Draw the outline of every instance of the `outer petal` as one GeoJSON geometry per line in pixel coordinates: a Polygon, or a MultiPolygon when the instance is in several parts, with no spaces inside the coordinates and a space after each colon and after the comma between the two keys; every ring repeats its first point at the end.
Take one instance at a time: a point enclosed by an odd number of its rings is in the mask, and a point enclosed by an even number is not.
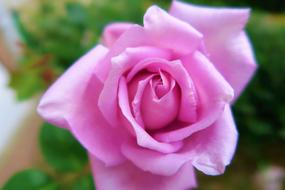
{"type": "Polygon", "coordinates": [[[231,85],[235,91],[235,98],[237,98],[245,87],[252,77],[257,67],[251,46],[245,33],[241,32],[238,36],[229,40],[223,45],[211,50],[211,55],[210,59],[214,62],[217,69],[222,73],[225,78],[231,85]]]}
{"type": "Polygon", "coordinates": [[[121,162],[125,159],[120,152],[120,144],[127,138],[122,130],[112,129],[104,119],[97,106],[98,97],[103,85],[93,73],[96,66],[106,54],[108,50],[101,46],[97,46],[78,61],[64,74],[54,83],[42,98],[38,107],[38,111],[41,116],[48,121],[60,127],[63,127],[69,129],[88,151],[110,166],[121,162]]]}
{"type": "Polygon", "coordinates": [[[229,165],[230,163],[236,148],[238,135],[232,115],[229,105],[225,107],[224,112],[220,118],[210,127],[197,133],[186,143],[190,145],[188,148],[194,150],[196,155],[192,163],[196,168],[205,173],[209,175],[218,175],[223,173],[225,169],[225,166],[229,165]]]}
{"type": "Polygon", "coordinates": [[[120,128],[112,128],[104,118],[97,105],[99,96],[99,92],[101,92],[103,86],[97,77],[94,76],[90,82],[88,86],[84,96],[81,96],[81,102],[78,103],[77,111],[70,117],[69,122],[71,127],[71,131],[86,149],[99,159],[103,161],[107,166],[112,165],[116,165],[120,163],[126,159],[122,154],[120,150],[121,144],[131,137],[127,130],[120,128]]]}
{"type": "Polygon", "coordinates": [[[235,90],[235,98],[239,95],[254,73],[256,66],[252,50],[246,36],[242,31],[249,17],[249,9],[214,8],[205,7],[192,5],[174,1],[170,10],[170,14],[189,23],[204,35],[205,44],[211,60],[222,74],[235,90]]]}
{"type": "Polygon", "coordinates": [[[141,170],[129,162],[127,162],[119,166],[113,167],[107,167],[99,161],[94,158],[95,157],[90,156],[92,168],[97,189],[100,190],[110,190],[114,189],[119,190],[175,190],[173,189],[182,190],[191,189],[196,187],[196,182],[194,170],[191,163],[186,164],[175,174],[171,176],[163,176],[157,175],[147,172],[141,170]]]}
{"type": "Polygon", "coordinates": [[[187,53],[191,52],[200,46],[202,42],[202,35],[192,27],[186,23],[175,18],[169,15],[164,11],[157,7],[154,6],[149,9],[145,15],[144,20],[144,27],[135,24],[131,26],[124,32],[120,36],[112,45],[111,50],[103,61],[102,65],[98,65],[96,69],[96,74],[102,82],[106,79],[111,68],[111,59],[121,53],[127,48],[142,46],[153,46],[162,48],[166,48],[182,53],[187,53]]]}
{"type": "Polygon", "coordinates": [[[169,176],[173,175],[176,172],[186,163],[192,163],[196,168],[209,175],[215,175],[222,174],[224,171],[226,166],[230,163],[236,147],[237,141],[237,133],[229,105],[228,105],[218,120],[211,126],[194,134],[189,138],[185,140],[185,146],[178,152],[165,155],[161,153],[150,150],[138,148],[135,143],[129,142],[123,144],[122,149],[123,154],[137,166],[143,170],[151,172],[155,174],[169,176]]]}
{"type": "Polygon", "coordinates": [[[122,147],[122,151],[126,158],[130,160],[135,165],[141,169],[141,170],[150,172],[154,174],[165,176],[171,176],[175,174],[185,163],[189,161],[193,158],[192,151],[186,152],[173,153],[165,154],[155,151],[147,149],[141,149],[135,142],[129,141],[125,143],[124,143],[122,147]]]}
{"type": "Polygon", "coordinates": [[[152,45],[150,41],[148,40],[149,38],[143,27],[142,27],[138,25],[133,25],[120,36],[113,45],[112,47],[106,56],[103,60],[102,63],[97,65],[95,71],[96,74],[99,79],[104,83],[110,71],[112,66],[112,61],[111,63],[112,58],[117,56],[122,53],[122,52],[128,48],[130,48],[142,46],[148,46],[152,45]]]}
{"type": "Polygon", "coordinates": [[[248,19],[250,10],[248,9],[219,8],[208,7],[198,6],[180,2],[174,0],[171,7],[169,11],[170,14],[192,25],[196,29],[203,34],[207,44],[213,41],[214,42],[219,41],[228,36],[230,36],[234,33],[236,34],[242,31],[248,19]]]}
{"type": "Polygon", "coordinates": [[[113,23],[106,26],[103,32],[103,44],[107,46],[107,47],[111,47],[123,33],[133,25],[132,23],[113,23]]]}
{"type": "Polygon", "coordinates": [[[67,128],[69,127],[66,116],[75,111],[76,109],[77,102],[83,94],[87,87],[90,80],[91,80],[94,69],[99,62],[105,57],[109,50],[103,46],[99,45],[94,48],[87,53],[81,58],[67,71],[50,87],[41,99],[38,108],[38,112],[43,118],[47,120],[51,123],[60,127],[67,128]]]}
{"type": "Polygon", "coordinates": [[[188,24],[168,14],[168,13],[156,6],[152,6],[146,11],[144,18],[144,27],[152,40],[157,44],[163,47],[175,50],[178,54],[186,54],[191,52],[197,49],[199,45],[201,45],[202,38],[202,34],[198,32],[198,31],[188,24]]]}

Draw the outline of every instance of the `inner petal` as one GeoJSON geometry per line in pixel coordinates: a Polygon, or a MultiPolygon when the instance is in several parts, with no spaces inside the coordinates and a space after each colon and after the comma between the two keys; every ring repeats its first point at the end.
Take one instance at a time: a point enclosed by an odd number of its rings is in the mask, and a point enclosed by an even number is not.
{"type": "Polygon", "coordinates": [[[147,129],[159,129],[165,127],[169,124],[176,119],[179,112],[180,98],[180,89],[176,84],[175,80],[171,79],[170,84],[166,83],[162,83],[164,79],[157,79],[156,75],[149,83],[146,87],[142,96],[141,113],[144,124],[147,129]]]}
{"type": "Polygon", "coordinates": [[[170,87],[169,80],[169,76],[166,75],[168,74],[160,71],[159,70],[160,74],[161,75],[156,76],[152,81],[151,79],[151,84],[150,84],[153,90],[154,90],[155,96],[159,99],[161,98],[169,91],[170,87]]]}
{"type": "Polygon", "coordinates": [[[132,110],[131,110],[136,120],[140,125],[140,126],[144,128],[144,123],[141,114],[141,109],[140,111],[141,105],[141,100],[145,89],[149,82],[155,75],[156,74],[142,73],[144,72],[140,73],[129,83],[128,88],[129,100],[131,103],[132,110]]]}
{"type": "MultiPolygon", "coordinates": [[[[182,122],[191,123],[195,123],[197,119],[198,98],[195,87],[192,82],[192,80],[189,74],[182,64],[180,60],[169,61],[164,59],[156,58],[148,58],[143,60],[134,66],[127,75],[127,81],[132,80],[138,73],[144,69],[151,73],[159,73],[160,70],[169,75],[171,79],[175,80],[176,85],[180,90],[179,113],[177,119],[182,122]]],[[[163,84],[163,77],[160,78],[163,84]]],[[[155,94],[160,94],[158,93],[152,93],[155,94]]]]}
{"type": "Polygon", "coordinates": [[[118,91],[118,99],[119,107],[121,111],[122,114],[128,123],[129,123],[130,129],[132,129],[136,137],[136,141],[138,145],[142,147],[147,148],[163,153],[171,153],[175,152],[180,149],[183,144],[182,141],[178,142],[170,143],[162,143],[156,140],[140,126],[134,118],[131,112],[129,99],[128,95],[127,82],[125,78],[126,77],[121,77],[120,80],[118,91]]]}

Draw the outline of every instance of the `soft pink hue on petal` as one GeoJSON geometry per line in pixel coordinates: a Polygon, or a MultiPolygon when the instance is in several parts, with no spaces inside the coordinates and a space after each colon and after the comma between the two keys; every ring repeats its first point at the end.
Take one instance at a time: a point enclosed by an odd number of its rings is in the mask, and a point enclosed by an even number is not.
{"type": "Polygon", "coordinates": [[[169,93],[171,88],[173,88],[173,85],[176,83],[174,79],[169,76],[169,74],[167,74],[161,71],[159,71],[159,78],[156,78],[159,80],[152,81],[151,85],[152,87],[152,92],[154,95],[154,97],[158,99],[163,97],[164,96],[168,93],[169,93]]]}
{"type": "Polygon", "coordinates": [[[171,86],[166,94],[160,98],[158,98],[155,92],[155,86],[152,86],[152,82],[156,79],[153,78],[150,82],[150,83],[146,88],[143,94],[141,101],[142,101],[141,112],[144,123],[146,128],[149,129],[159,129],[165,127],[174,120],[177,116],[179,112],[180,96],[180,90],[179,88],[173,79],[172,78],[171,85],[171,86]]]}
{"type": "Polygon", "coordinates": [[[112,66],[112,61],[111,63],[112,58],[117,56],[127,49],[128,48],[133,48],[141,46],[149,46],[154,45],[147,39],[149,39],[148,35],[143,27],[134,24],[133,26],[132,26],[123,33],[113,45],[112,47],[106,56],[102,61],[101,64],[98,64],[95,69],[95,72],[97,76],[101,81],[101,82],[105,82],[106,79],[110,71],[112,66]]]}
{"type": "Polygon", "coordinates": [[[99,161],[95,158],[90,155],[91,164],[95,182],[97,190],[114,190],[112,189],[121,190],[177,190],[187,190],[197,187],[196,179],[193,167],[190,163],[185,164],[177,173],[172,176],[162,176],[143,171],[135,166],[129,162],[127,162],[119,166],[111,167],[106,167],[103,163],[99,161]]]}
{"type": "Polygon", "coordinates": [[[128,84],[128,92],[130,103],[131,101],[132,112],[136,120],[143,128],[147,127],[149,129],[157,129],[161,127],[164,127],[177,117],[180,101],[180,90],[175,81],[170,77],[165,77],[166,73],[160,72],[160,74],[154,73],[143,72],[136,75],[128,84]]]}
{"type": "Polygon", "coordinates": [[[45,119],[56,126],[65,128],[69,128],[69,125],[67,121],[66,114],[71,114],[76,110],[77,104],[80,99],[80,96],[83,94],[87,87],[87,85],[92,76],[94,69],[108,53],[108,49],[103,46],[99,45],[91,50],[81,58],[56,81],[47,91],[41,99],[37,109],[39,114],[45,119]]]}
{"type": "Polygon", "coordinates": [[[192,163],[197,169],[203,172],[208,175],[218,175],[224,173],[225,167],[230,164],[236,148],[238,135],[233,118],[229,104],[225,108],[224,112],[216,122],[212,126],[205,129],[199,132],[189,139],[189,144],[193,144],[193,148],[190,148],[195,150],[195,158],[192,163]]]}
{"type": "Polygon", "coordinates": [[[106,54],[108,50],[102,46],[97,46],[79,60],[64,74],[53,84],[42,98],[38,107],[38,112],[44,119],[57,126],[69,129],[85,148],[94,155],[109,165],[115,165],[120,163],[125,160],[120,151],[120,144],[127,139],[126,135],[121,131],[110,128],[97,107],[98,97],[103,85],[93,74],[95,65],[99,63],[106,54]]]}
{"type": "Polygon", "coordinates": [[[123,144],[122,149],[122,151],[125,157],[131,161],[135,165],[141,169],[141,170],[150,172],[158,175],[169,176],[174,175],[185,163],[190,162],[193,157],[192,153],[194,153],[192,151],[188,152],[176,153],[165,154],[155,151],[147,149],[142,149],[137,145],[133,142],[129,141],[129,142],[123,144]]]}
{"type": "Polygon", "coordinates": [[[224,41],[226,37],[226,40],[230,36],[232,36],[241,32],[246,24],[248,20],[250,12],[250,9],[226,8],[216,7],[218,8],[210,7],[193,5],[184,3],[177,1],[173,1],[172,5],[169,11],[170,14],[192,25],[196,29],[203,34],[206,42],[206,46],[211,44],[215,44],[216,42],[220,43],[220,40],[224,41]]]}
{"type": "Polygon", "coordinates": [[[182,121],[191,123],[196,121],[197,117],[197,97],[195,88],[192,82],[192,80],[187,71],[179,60],[172,61],[168,61],[164,59],[158,58],[149,58],[151,59],[146,59],[139,63],[134,66],[127,76],[127,80],[132,79],[140,70],[146,69],[150,71],[150,72],[154,72],[159,73],[160,70],[169,73],[177,83],[181,90],[180,110],[179,111],[178,119],[182,121]]]}
{"type": "Polygon", "coordinates": [[[147,11],[144,16],[144,27],[152,40],[157,44],[162,47],[168,48],[174,50],[176,53],[183,54],[191,53],[199,47],[202,41],[202,34],[200,33],[194,28],[188,24],[170,15],[165,11],[156,6],[151,6],[147,11]]]}
{"type": "Polygon", "coordinates": [[[206,50],[211,60],[229,83],[231,84],[235,91],[235,98],[238,97],[241,92],[251,78],[256,68],[256,64],[252,50],[243,29],[248,20],[250,9],[213,8],[198,6],[182,3],[174,0],[170,10],[170,14],[189,23],[204,35],[206,50]]]}
{"type": "Polygon", "coordinates": [[[134,24],[131,23],[119,22],[117,23],[113,23],[106,26],[103,32],[102,36],[103,44],[107,46],[107,47],[111,47],[122,34],[134,24]]]}
{"type": "Polygon", "coordinates": [[[120,80],[119,88],[118,97],[119,106],[124,116],[130,124],[136,136],[136,140],[138,145],[142,147],[147,148],[158,151],[164,153],[169,153],[174,152],[178,150],[182,147],[183,143],[182,142],[168,143],[162,143],[157,141],[150,136],[143,128],[143,127],[138,124],[131,113],[129,100],[127,86],[126,81],[124,77],[123,76],[120,80]]]}
{"type": "Polygon", "coordinates": [[[161,141],[166,142],[172,142],[179,141],[183,139],[188,137],[194,133],[198,131],[206,128],[213,124],[218,118],[222,114],[225,105],[231,101],[234,95],[233,89],[231,87],[219,72],[215,68],[214,66],[204,55],[197,51],[189,56],[184,57],[181,59],[185,67],[189,73],[192,78],[194,84],[199,95],[198,118],[196,122],[190,125],[174,130],[167,132],[162,132],[154,135],[155,138],[161,141]]]}
{"type": "Polygon", "coordinates": [[[138,73],[128,84],[128,90],[130,103],[131,102],[132,112],[136,120],[143,128],[147,127],[149,129],[157,129],[161,127],[167,126],[170,122],[176,118],[178,112],[180,101],[180,90],[175,81],[170,76],[166,77],[166,73],[160,71],[158,75],[158,73],[152,73],[144,71],[146,72],[138,73]]]}
{"type": "Polygon", "coordinates": [[[104,87],[100,95],[99,100],[99,108],[105,118],[112,126],[116,126],[120,124],[118,116],[117,99],[117,95],[119,80],[122,75],[132,67],[142,60],[142,59],[156,57],[168,59],[171,57],[169,51],[153,47],[145,46],[134,48],[127,48],[124,52],[117,56],[112,59],[112,67],[105,82],[104,83],[104,87]]]}
{"type": "Polygon", "coordinates": [[[196,168],[209,175],[218,175],[223,173],[226,167],[230,162],[233,156],[236,147],[238,134],[237,133],[229,105],[227,105],[219,118],[214,124],[203,130],[197,132],[192,135],[191,138],[186,139],[183,148],[176,153],[164,154],[150,150],[144,149],[139,149],[134,143],[130,142],[124,143],[122,147],[122,151],[126,158],[132,161],[136,166],[145,171],[149,171],[159,175],[171,175],[186,163],[192,163],[196,168]]]}
{"type": "Polygon", "coordinates": [[[144,126],[144,122],[141,115],[141,100],[145,89],[149,82],[155,75],[156,74],[148,74],[148,76],[144,75],[140,75],[135,77],[128,85],[128,90],[129,98],[131,102],[132,107],[132,111],[134,115],[135,119],[141,127],[145,128],[144,126]]]}
{"type": "Polygon", "coordinates": [[[222,73],[225,78],[231,85],[235,91],[235,98],[237,98],[245,87],[252,77],[257,67],[252,49],[252,48],[245,33],[241,32],[237,37],[230,39],[222,45],[218,47],[213,49],[211,55],[210,59],[214,62],[217,69],[222,73]]]}
{"type": "MultiPolygon", "coordinates": [[[[142,46],[151,46],[165,48],[169,48],[174,50],[178,52],[183,50],[182,47],[185,47],[190,50],[186,52],[191,52],[189,46],[193,49],[201,45],[202,41],[202,37],[200,33],[195,30],[195,29],[179,20],[172,17],[162,10],[158,10],[159,15],[167,17],[165,18],[170,18],[169,24],[174,23],[169,26],[174,35],[181,34],[182,37],[176,47],[177,40],[171,42],[172,35],[168,36],[168,42],[160,44],[163,39],[161,41],[157,39],[157,37],[161,38],[161,36],[157,34],[152,36],[151,30],[156,30],[152,26],[156,22],[150,18],[151,14],[145,15],[145,19],[149,19],[149,21],[145,21],[145,28],[141,26],[135,24],[131,26],[113,43],[112,47],[106,57],[101,64],[96,66],[95,72],[98,78],[103,82],[105,81],[111,68],[111,58],[115,57],[121,53],[127,48],[132,48],[142,46]],[[183,45],[183,40],[187,40],[183,45]],[[176,33],[176,29],[178,30],[176,33]],[[180,29],[180,33],[178,32],[180,29]],[[186,28],[183,27],[186,26],[186,28]],[[187,35],[190,34],[190,36],[187,35]]],[[[166,27],[167,23],[163,23],[162,27],[166,27]]],[[[152,9],[149,9],[149,13],[153,13],[152,9]]],[[[159,30],[164,30],[160,26],[159,30]]],[[[165,32],[162,33],[166,34],[165,32]]],[[[155,9],[155,7],[152,8],[155,9]]]]}
{"type": "Polygon", "coordinates": [[[103,85],[95,75],[90,82],[85,92],[84,96],[81,96],[81,101],[78,105],[77,111],[74,114],[69,120],[71,126],[71,130],[74,135],[85,148],[91,153],[106,164],[108,166],[116,165],[119,164],[125,160],[125,158],[120,151],[120,147],[122,143],[132,136],[125,130],[121,128],[112,128],[104,118],[97,105],[99,94],[103,87],[103,85]]]}

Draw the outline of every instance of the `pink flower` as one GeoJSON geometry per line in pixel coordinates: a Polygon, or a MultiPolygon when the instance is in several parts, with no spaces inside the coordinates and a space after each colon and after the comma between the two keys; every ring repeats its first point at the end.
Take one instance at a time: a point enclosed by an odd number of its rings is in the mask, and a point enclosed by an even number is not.
{"type": "Polygon", "coordinates": [[[150,7],[144,15],[144,26],[127,23],[115,23],[107,26],[103,35],[104,46],[99,44],[80,59],[52,85],[43,97],[38,108],[40,115],[52,124],[68,129],[89,152],[96,185],[98,190],[160,190],[187,189],[196,187],[194,168],[210,175],[222,174],[231,160],[234,153],[237,141],[237,131],[233,120],[230,105],[236,99],[252,76],[256,67],[254,57],[246,35],[243,30],[249,16],[249,9],[208,8],[190,5],[174,1],[169,13],[156,6],[150,7]]]}

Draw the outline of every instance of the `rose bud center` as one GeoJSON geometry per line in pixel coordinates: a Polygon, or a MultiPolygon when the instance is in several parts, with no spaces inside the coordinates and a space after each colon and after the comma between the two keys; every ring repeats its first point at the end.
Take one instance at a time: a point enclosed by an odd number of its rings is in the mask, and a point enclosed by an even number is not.
{"type": "Polygon", "coordinates": [[[143,93],[141,104],[141,114],[144,124],[147,129],[158,129],[162,128],[166,126],[176,119],[178,113],[180,102],[180,92],[179,88],[174,80],[166,73],[160,72],[160,74],[153,77],[148,83],[143,93]]]}

